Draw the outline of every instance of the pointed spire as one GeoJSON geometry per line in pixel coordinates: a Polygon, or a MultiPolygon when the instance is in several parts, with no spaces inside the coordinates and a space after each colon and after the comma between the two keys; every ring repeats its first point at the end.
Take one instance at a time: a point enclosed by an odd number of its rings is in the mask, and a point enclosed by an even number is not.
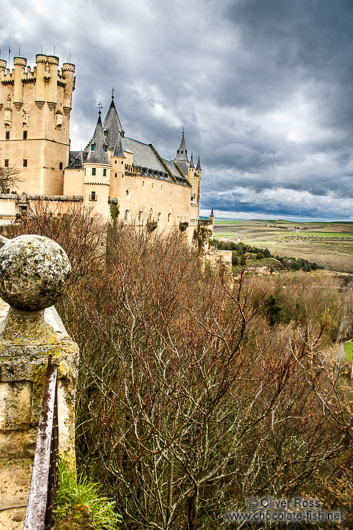
{"type": "Polygon", "coordinates": [[[102,124],[101,115],[100,108],[97,123],[93,137],[89,145],[89,150],[87,160],[88,163],[96,163],[109,164],[109,159],[107,153],[105,149],[105,138],[102,124]]]}
{"type": "Polygon", "coordinates": [[[212,207],[210,217],[214,217],[214,210],[212,205],[212,207]]]}
{"type": "Polygon", "coordinates": [[[124,150],[122,144],[122,139],[120,135],[119,135],[117,143],[115,145],[113,155],[115,157],[126,158],[124,152],[124,150]]]}
{"type": "Polygon", "coordinates": [[[181,141],[179,146],[175,160],[188,162],[187,151],[185,141],[184,133],[184,129],[183,127],[182,132],[181,141]]]}
{"type": "Polygon", "coordinates": [[[104,121],[104,129],[106,133],[106,142],[108,146],[108,149],[114,149],[117,142],[119,136],[124,136],[124,132],[122,126],[117,110],[115,106],[114,97],[114,89],[112,89],[112,96],[111,103],[104,121]]]}
{"type": "Polygon", "coordinates": [[[198,159],[197,165],[196,168],[196,172],[197,170],[201,171],[200,156],[199,154],[198,159]]]}
{"type": "Polygon", "coordinates": [[[194,169],[195,168],[194,163],[193,156],[193,152],[191,155],[190,161],[190,165],[189,167],[194,169]]]}

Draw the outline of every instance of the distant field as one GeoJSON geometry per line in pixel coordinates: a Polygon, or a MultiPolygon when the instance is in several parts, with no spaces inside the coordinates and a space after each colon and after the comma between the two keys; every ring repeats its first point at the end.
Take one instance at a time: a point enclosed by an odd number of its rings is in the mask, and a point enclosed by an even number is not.
{"type": "Polygon", "coordinates": [[[238,221],[217,219],[214,228],[214,238],[227,239],[237,241],[239,237],[242,242],[262,248],[268,248],[273,255],[300,257],[319,263],[331,270],[342,272],[353,273],[353,222],[344,222],[322,223],[316,222],[302,223],[279,220],[281,221],[238,221]]]}

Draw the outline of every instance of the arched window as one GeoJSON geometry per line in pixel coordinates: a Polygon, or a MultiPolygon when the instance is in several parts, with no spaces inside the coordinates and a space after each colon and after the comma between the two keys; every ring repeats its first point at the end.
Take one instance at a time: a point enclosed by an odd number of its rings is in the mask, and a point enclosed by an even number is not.
{"type": "Polygon", "coordinates": [[[143,218],[143,212],[141,211],[139,211],[138,218],[138,223],[141,224],[142,224],[143,218]]]}
{"type": "Polygon", "coordinates": [[[127,221],[129,220],[129,211],[130,210],[126,209],[124,215],[124,220],[127,221]]]}
{"type": "Polygon", "coordinates": [[[168,213],[168,224],[172,223],[171,222],[171,213],[168,213]]]}
{"type": "Polygon", "coordinates": [[[158,214],[158,225],[160,225],[161,221],[161,217],[162,215],[160,211],[158,214]]]}

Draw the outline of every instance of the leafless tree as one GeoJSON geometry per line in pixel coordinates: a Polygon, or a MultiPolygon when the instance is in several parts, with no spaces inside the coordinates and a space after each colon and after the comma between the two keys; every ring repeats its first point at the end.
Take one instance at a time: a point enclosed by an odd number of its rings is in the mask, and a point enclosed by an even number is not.
{"type": "Polygon", "coordinates": [[[18,188],[18,186],[22,181],[20,171],[14,167],[0,167],[0,193],[9,193],[10,190],[14,188],[18,188]]]}

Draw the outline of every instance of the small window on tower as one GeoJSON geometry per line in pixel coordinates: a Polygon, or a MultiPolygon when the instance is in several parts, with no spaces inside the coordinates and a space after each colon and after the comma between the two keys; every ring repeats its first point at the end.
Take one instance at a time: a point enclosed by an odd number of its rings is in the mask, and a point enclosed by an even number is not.
{"type": "Polygon", "coordinates": [[[6,140],[10,140],[10,131],[6,131],[6,140]]]}
{"type": "Polygon", "coordinates": [[[104,145],[104,151],[107,152],[107,145],[104,145]]]}
{"type": "Polygon", "coordinates": [[[108,170],[104,169],[103,170],[103,175],[105,178],[106,175],[106,171],[108,170]]]}
{"type": "Polygon", "coordinates": [[[6,159],[4,161],[4,167],[9,167],[9,161],[10,160],[6,159]]]}
{"type": "Polygon", "coordinates": [[[74,166],[76,167],[79,166],[79,162],[78,158],[75,158],[74,162],[74,166]]]}
{"type": "Polygon", "coordinates": [[[28,160],[27,159],[23,159],[23,167],[27,167],[28,165],[28,160]]]}
{"type": "Polygon", "coordinates": [[[95,201],[97,200],[97,196],[95,191],[92,191],[90,195],[90,199],[91,201],[95,201]]]}
{"type": "Polygon", "coordinates": [[[115,173],[115,178],[117,178],[117,173],[115,173]]]}
{"type": "Polygon", "coordinates": [[[94,151],[95,149],[95,144],[91,144],[91,151],[94,151]]]}
{"type": "Polygon", "coordinates": [[[63,168],[63,164],[61,161],[59,164],[59,169],[62,170],[63,168]]]}
{"type": "Polygon", "coordinates": [[[96,174],[96,168],[92,168],[92,176],[95,176],[96,174]]]}
{"type": "Polygon", "coordinates": [[[23,139],[26,140],[27,138],[27,131],[23,131],[23,139]]]}

